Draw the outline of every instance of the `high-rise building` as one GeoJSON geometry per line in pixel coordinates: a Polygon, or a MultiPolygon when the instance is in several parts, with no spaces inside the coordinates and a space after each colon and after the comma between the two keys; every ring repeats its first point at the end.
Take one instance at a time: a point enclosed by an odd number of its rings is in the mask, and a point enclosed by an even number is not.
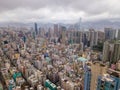
{"type": "Polygon", "coordinates": [[[120,84],[120,78],[115,77],[111,76],[102,76],[104,77],[100,76],[98,78],[97,90],[119,90],[120,88],[119,86],[118,88],[118,84],[120,84]]]}
{"type": "Polygon", "coordinates": [[[41,37],[41,26],[38,31],[38,33],[41,37]]]}
{"type": "Polygon", "coordinates": [[[57,37],[60,35],[59,32],[59,25],[58,24],[54,24],[54,36],[57,37]]]}
{"type": "Polygon", "coordinates": [[[91,68],[87,66],[86,66],[85,70],[84,81],[84,90],[90,90],[91,77],[91,68]]]}
{"type": "Polygon", "coordinates": [[[116,30],[112,28],[106,28],[104,29],[105,35],[105,40],[114,40],[116,37],[116,30]]]}
{"type": "Polygon", "coordinates": [[[84,33],[83,42],[85,46],[90,46],[90,32],[88,31],[84,31],[84,33]]]}
{"type": "Polygon", "coordinates": [[[82,41],[82,32],[80,31],[76,31],[72,34],[74,34],[74,38],[73,36],[75,43],[80,44],[82,41]]]}
{"type": "Polygon", "coordinates": [[[103,53],[103,60],[104,62],[109,61],[109,54],[110,50],[109,52],[110,48],[109,43],[107,40],[105,43],[104,41],[103,53]]]}
{"type": "Polygon", "coordinates": [[[112,57],[110,61],[112,62],[110,63],[115,63],[119,61],[120,59],[120,42],[116,42],[114,45],[114,49],[112,55],[112,57]]]}
{"type": "Polygon", "coordinates": [[[98,41],[98,32],[93,29],[90,29],[89,31],[89,35],[88,39],[91,47],[94,47],[92,46],[97,45],[98,41]]]}
{"type": "Polygon", "coordinates": [[[94,45],[97,45],[98,43],[98,31],[95,31],[94,34],[94,45]]]}
{"type": "Polygon", "coordinates": [[[66,32],[67,36],[68,44],[73,44],[73,35],[72,30],[69,30],[66,32]]]}
{"type": "Polygon", "coordinates": [[[120,90],[120,72],[119,71],[111,70],[113,69],[108,69],[107,73],[108,71],[108,74],[101,75],[98,77],[97,86],[97,90],[120,90]]]}
{"type": "Polygon", "coordinates": [[[88,46],[88,44],[87,33],[84,32],[83,34],[82,41],[84,45],[84,46],[88,46]]]}
{"type": "Polygon", "coordinates": [[[75,30],[73,31],[69,31],[67,32],[68,36],[67,34],[68,38],[67,36],[69,42],[75,44],[80,44],[82,41],[82,37],[83,39],[82,34],[84,34],[80,31],[75,30]]]}
{"type": "Polygon", "coordinates": [[[119,41],[115,41],[111,42],[110,41],[106,41],[104,44],[103,53],[103,61],[106,62],[110,62],[110,64],[118,62],[119,59],[120,61],[120,42],[119,41]]]}
{"type": "Polygon", "coordinates": [[[62,29],[61,32],[61,41],[64,45],[66,42],[66,27],[62,26],[61,29],[62,29]]]}
{"type": "Polygon", "coordinates": [[[103,42],[105,39],[105,33],[102,31],[98,31],[98,42],[103,42]]]}
{"type": "Polygon", "coordinates": [[[39,28],[39,33],[41,37],[45,37],[45,31],[44,27],[40,27],[42,28],[39,28]]]}
{"type": "Polygon", "coordinates": [[[120,28],[117,33],[117,39],[120,40],[120,28]]]}
{"type": "Polygon", "coordinates": [[[33,24],[35,25],[35,34],[38,35],[38,30],[37,23],[33,24]]]}

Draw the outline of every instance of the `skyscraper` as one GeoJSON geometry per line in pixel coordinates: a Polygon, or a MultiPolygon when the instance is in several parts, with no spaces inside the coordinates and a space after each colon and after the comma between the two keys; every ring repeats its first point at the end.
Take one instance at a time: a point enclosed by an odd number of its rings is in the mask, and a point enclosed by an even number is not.
{"type": "Polygon", "coordinates": [[[97,90],[120,90],[120,72],[110,69],[109,68],[107,72],[109,73],[107,74],[101,75],[98,77],[97,86],[97,90]]]}
{"type": "Polygon", "coordinates": [[[54,24],[54,36],[57,37],[59,36],[59,28],[58,24],[54,24]]]}
{"type": "Polygon", "coordinates": [[[104,29],[105,35],[105,40],[112,40],[116,38],[116,30],[112,28],[106,28],[104,29]]]}
{"type": "Polygon", "coordinates": [[[84,46],[88,46],[88,42],[87,35],[85,32],[83,35],[82,41],[84,45],[84,46]]]}
{"type": "Polygon", "coordinates": [[[98,78],[97,90],[119,90],[120,88],[119,89],[118,85],[120,81],[120,79],[116,77],[108,76],[102,76],[104,77],[100,76],[98,78]]]}
{"type": "Polygon", "coordinates": [[[107,40],[105,43],[104,41],[103,53],[103,60],[104,62],[109,61],[109,54],[110,50],[109,52],[110,48],[109,43],[107,40]]]}
{"type": "Polygon", "coordinates": [[[90,43],[90,45],[92,48],[95,44],[96,46],[98,42],[98,32],[93,29],[90,29],[89,31],[89,35],[88,39],[90,43]]]}
{"type": "Polygon", "coordinates": [[[103,61],[108,62],[110,62],[110,64],[115,63],[119,60],[120,60],[120,42],[119,41],[115,41],[111,42],[110,41],[106,41],[104,44],[103,53],[103,61]]]}
{"type": "Polygon", "coordinates": [[[91,68],[87,66],[86,66],[85,70],[84,81],[84,90],[90,90],[91,77],[91,68]]]}
{"type": "Polygon", "coordinates": [[[35,34],[38,35],[38,30],[37,23],[33,24],[35,25],[35,34]]]}
{"type": "Polygon", "coordinates": [[[120,42],[116,42],[114,45],[114,48],[111,60],[111,63],[115,63],[119,61],[120,59],[120,42]]]}
{"type": "Polygon", "coordinates": [[[62,26],[61,29],[62,27],[61,36],[61,41],[64,45],[66,41],[66,27],[62,26]]]}
{"type": "Polygon", "coordinates": [[[98,31],[95,31],[94,34],[94,45],[97,45],[98,43],[98,31]]]}
{"type": "Polygon", "coordinates": [[[98,42],[103,42],[105,38],[105,33],[102,31],[98,31],[98,42]]]}
{"type": "Polygon", "coordinates": [[[41,37],[41,26],[38,31],[38,33],[41,37]]]}
{"type": "Polygon", "coordinates": [[[120,40],[120,30],[119,28],[117,35],[117,39],[120,40]]]}
{"type": "Polygon", "coordinates": [[[68,36],[68,41],[70,41],[70,43],[79,44],[83,41],[82,40],[83,36],[82,38],[83,33],[81,31],[75,30],[73,31],[69,31],[67,32],[68,36]]]}

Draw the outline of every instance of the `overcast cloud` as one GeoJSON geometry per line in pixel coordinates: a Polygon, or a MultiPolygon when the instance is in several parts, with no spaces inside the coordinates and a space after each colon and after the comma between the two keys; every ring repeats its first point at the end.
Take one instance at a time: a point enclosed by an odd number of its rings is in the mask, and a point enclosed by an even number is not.
{"type": "Polygon", "coordinates": [[[97,20],[101,19],[118,18],[120,17],[120,11],[119,0],[0,0],[0,22],[6,22],[10,21],[15,22],[32,22],[47,21],[51,21],[72,20],[77,20],[81,17],[83,21],[97,20]]]}

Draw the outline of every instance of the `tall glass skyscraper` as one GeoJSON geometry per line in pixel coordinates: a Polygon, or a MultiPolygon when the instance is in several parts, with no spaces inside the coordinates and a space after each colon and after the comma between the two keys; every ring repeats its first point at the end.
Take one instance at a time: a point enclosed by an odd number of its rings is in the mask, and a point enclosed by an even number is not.
{"type": "Polygon", "coordinates": [[[35,25],[35,34],[38,35],[38,30],[37,23],[33,24],[35,25]]]}
{"type": "Polygon", "coordinates": [[[89,68],[86,64],[85,66],[85,70],[84,79],[84,90],[90,90],[91,77],[91,71],[90,66],[89,68]]]}

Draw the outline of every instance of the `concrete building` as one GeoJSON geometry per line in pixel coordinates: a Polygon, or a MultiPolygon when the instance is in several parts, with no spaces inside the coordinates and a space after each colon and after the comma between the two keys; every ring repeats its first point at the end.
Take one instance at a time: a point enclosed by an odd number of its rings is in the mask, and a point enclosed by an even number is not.
{"type": "Polygon", "coordinates": [[[98,41],[98,32],[93,29],[90,29],[89,32],[88,40],[90,44],[91,47],[95,45],[97,45],[98,41]]]}
{"type": "Polygon", "coordinates": [[[82,38],[83,33],[81,31],[77,31],[76,30],[72,31],[68,31],[68,42],[75,44],[80,44],[82,41],[83,36],[82,38]]]}
{"type": "Polygon", "coordinates": [[[84,81],[84,90],[90,90],[91,77],[91,68],[87,66],[86,66],[85,70],[84,81]]]}
{"type": "Polygon", "coordinates": [[[104,62],[109,61],[109,52],[110,48],[109,43],[107,40],[104,44],[103,53],[103,60],[104,62]]]}
{"type": "Polygon", "coordinates": [[[66,42],[66,29],[67,31],[66,27],[62,26],[61,27],[61,43],[65,44],[66,42]]]}
{"type": "Polygon", "coordinates": [[[117,39],[120,40],[120,30],[119,28],[117,35],[117,39]]]}
{"type": "Polygon", "coordinates": [[[112,28],[106,28],[104,29],[105,35],[105,40],[112,40],[116,38],[116,30],[112,28]]]}
{"type": "Polygon", "coordinates": [[[120,88],[120,72],[110,69],[107,70],[108,74],[105,74],[98,77],[97,88],[96,90],[119,90],[120,88]]]}
{"type": "Polygon", "coordinates": [[[102,43],[105,39],[105,33],[102,31],[98,31],[98,41],[101,42],[102,40],[102,43]]]}
{"type": "Polygon", "coordinates": [[[106,41],[104,44],[103,53],[103,61],[106,62],[110,62],[111,64],[114,63],[118,62],[118,61],[120,58],[120,42],[119,41],[115,41],[111,42],[110,41],[106,41]]]}
{"type": "Polygon", "coordinates": [[[117,60],[120,60],[120,42],[116,42],[114,45],[114,48],[111,60],[110,61],[111,63],[115,63],[119,61],[117,60]]]}
{"type": "Polygon", "coordinates": [[[109,76],[102,76],[104,77],[99,76],[98,79],[97,90],[119,90],[118,83],[119,85],[120,79],[115,77],[109,76]]]}
{"type": "Polygon", "coordinates": [[[58,24],[54,24],[54,36],[57,37],[60,35],[59,32],[59,25],[58,24]]]}

